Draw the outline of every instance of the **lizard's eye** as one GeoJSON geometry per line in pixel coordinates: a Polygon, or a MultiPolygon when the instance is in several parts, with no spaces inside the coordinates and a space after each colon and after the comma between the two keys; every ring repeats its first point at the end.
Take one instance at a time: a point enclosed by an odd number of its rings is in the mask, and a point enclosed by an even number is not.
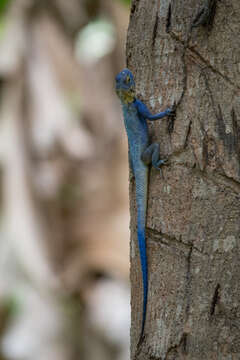
{"type": "Polygon", "coordinates": [[[125,80],[125,82],[127,85],[130,81],[130,77],[128,75],[125,80]]]}

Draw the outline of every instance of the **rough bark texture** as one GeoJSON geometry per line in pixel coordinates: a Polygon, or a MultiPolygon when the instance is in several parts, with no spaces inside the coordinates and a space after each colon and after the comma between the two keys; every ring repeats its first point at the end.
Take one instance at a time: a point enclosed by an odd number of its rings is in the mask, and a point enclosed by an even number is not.
{"type": "Polygon", "coordinates": [[[134,183],[130,184],[132,221],[131,233],[132,325],[131,329],[132,359],[240,359],[240,261],[239,257],[240,179],[240,85],[240,0],[216,1],[216,11],[210,25],[191,26],[200,8],[207,1],[191,0],[133,0],[127,43],[127,65],[135,75],[138,95],[155,112],[164,109],[175,101],[177,105],[176,118],[173,124],[163,120],[150,125],[154,140],[159,140],[162,158],[169,157],[170,165],[163,168],[164,179],[160,177],[158,172],[151,170],[149,192],[147,226],[147,245],[149,264],[149,297],[144,342],[136,353],[136,346],[140,330],[142,302],[141,277],[136,235],[136,210],[134,198],[134,183]]]}

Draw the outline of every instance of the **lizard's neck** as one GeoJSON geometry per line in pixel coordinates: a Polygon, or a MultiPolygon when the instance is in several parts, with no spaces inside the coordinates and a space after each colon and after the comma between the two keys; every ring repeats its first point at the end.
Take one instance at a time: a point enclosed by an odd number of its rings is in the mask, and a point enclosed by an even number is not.
{"type": "Polygon", "coordinates": [[[132,90],[126,91],[122,91],[118,93],[118,94],[123,105],[129,105],[135,101],[135,91],[131,89],[132,90]]]}
{"type": "Polygon", "coordinates": [[[124,104],[129,105],[135,101],[135,95],[133,94],[134,95],[127,93],[125,93],[123,98],[122,101],[124,104]]]}

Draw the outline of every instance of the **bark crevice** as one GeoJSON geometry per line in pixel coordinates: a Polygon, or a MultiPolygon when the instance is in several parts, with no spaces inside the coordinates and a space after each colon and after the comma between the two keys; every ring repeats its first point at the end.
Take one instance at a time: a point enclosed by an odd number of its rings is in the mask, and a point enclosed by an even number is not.
{"type": "Polygon", "coordinates": [[[189,253],[191,257],[191,255],[193,250],[200,255],[206,257],[210,256],[209,255],[193,245],[194,244],[188,244],[181,241],[181,237],[179,238],[163,233],[151,228],[147,227],[146,230],[147,230],[147,234],[149,238],[149,241],[157,242],[158,244],[162,244],[168,246],[174,245],[181,246],[182,248],[179,247],[179,250],[184,250],[187,259],[189,259],[189,253]]]}
{"type": "Polygon", "coordinates": [[[169,31],[169,36],[170,34],[171,38],[183,45],[185,49],[186,55],[188,52],[191,57],[191,59],[203,69],[204,69],[203,65],[208,68],[214,73],[218,75],[222,78],[229,84],[237,90],[240,90],[240,86],[239,86],[233,82],[230,78],[225,75],[219,70],[212,66],[210,62],[205,59],[194,47],[189,45],[190,38],[190,34],[189,36],[187,40],[187,41],[182,40],[173,30],[169,31]],[[197,59],[193,56],[191,55],[196,55],[197,59]],[[200,63],[196,60],[200,60],[200,63]]]}
{"type": "Polygon", "coordinates": [[[210,311],[210,315],[211,317],[215,314],[215,310],[220,298],[220,284],[218,283],[215,289],[212,300],[211,305],[210,311]]]}

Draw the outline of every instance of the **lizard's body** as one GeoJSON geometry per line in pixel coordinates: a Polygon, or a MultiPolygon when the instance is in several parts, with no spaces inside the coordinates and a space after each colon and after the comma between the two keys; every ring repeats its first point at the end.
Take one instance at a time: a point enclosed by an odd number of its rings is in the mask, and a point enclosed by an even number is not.
{"type": "Polygon", "coordinates": [[[133,103],[128,105],[124,104],[123,107],[124,121],[128,137],[129,151],[129,163],[135,178],[137,211],[137,231],[138,241],[141,263],[143,286],[143,304],[142,325],[141,338],[143,334],[146,314],[148,287],[148,272],[147,261],[146,244],[145,231],[146,219],[147,201],[148,179],[148,166],[143,163],[141,159],[142,154],[149,144],[147,124],[146,121],[140,121],[138,113],[135,104],[133,103]]]}
{"type": "Polygon", "coordinates": [[[165,111],[155,115],[152,115],[146,106],[139,100],[135,98],[135,85],[132,73],[127,69],[125,69],[116,76],[116,91],[121,101],[123,112],[125,125],[128,138],[129,150],[129,163],[135,177],[136,189],[137,217],[137,231],[143,282],[143,303],[142,326],[140,340],[142,339],[143,335],[146,316],[148,291],[148,270],[147,263],[146,240],[145,230],[146,226],[147,197],[148,187],[148,175],[149,165],[151,164],[156,168],[160,170],[160,166],[166,161],[159,159],[159,145],[155,143],[150,145],[150,138],[149,140],[148,128],[146,119],[152,120],[156,120],[172,114],[172,109],[168,109],[165,111]]]}

